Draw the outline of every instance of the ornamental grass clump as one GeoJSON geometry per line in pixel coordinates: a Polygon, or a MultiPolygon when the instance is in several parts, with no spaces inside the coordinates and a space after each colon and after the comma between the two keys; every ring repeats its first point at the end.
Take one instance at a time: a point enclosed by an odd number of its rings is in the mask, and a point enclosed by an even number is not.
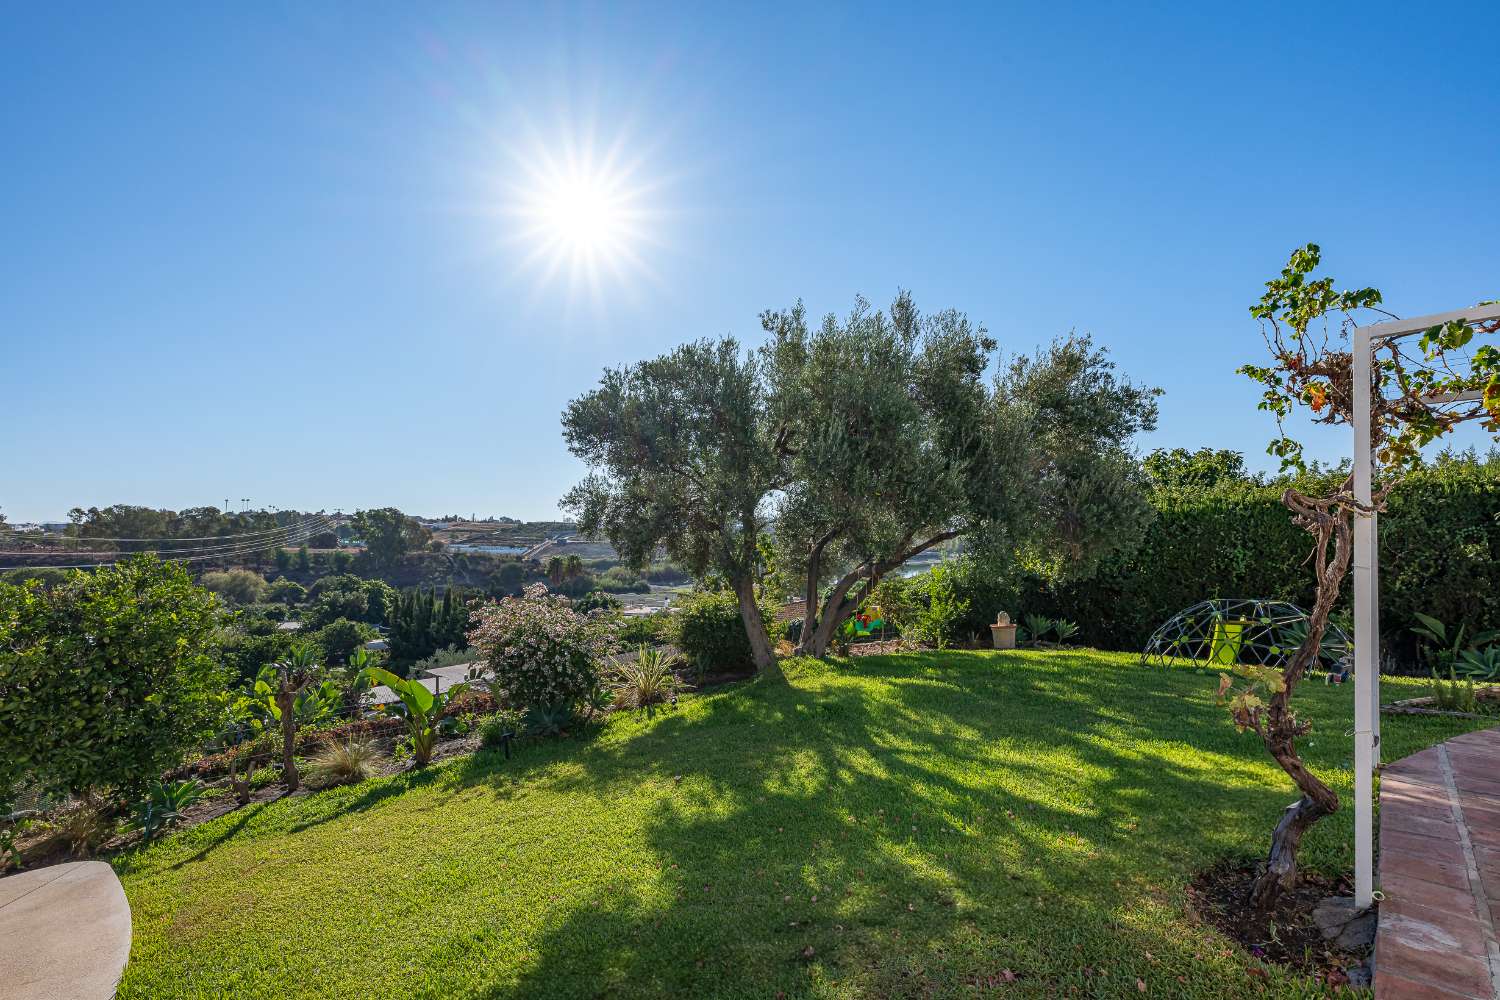
{"type": "Polygon", "coordinates": [[[578,613],[567,600],[548,594],[544,585],[528,587],[521,597],[509,597],[477,607],[474,613],[475,628],[467,635],[471,646],[480,652],[493,678],[481,682],[503,707],[520,710],[561,705],[577,706],[599,687],[599,663],[607,650],[608,638],[600,624],[578,613]]]}
{"type": "Polygon", "coordinates": [[[388,760],[373,740],[351,737],[344,741],[328,738],[325,747],[310,760],[309,783],[320,789],[338,785],[358,783],[381,773],[388,760]]]}

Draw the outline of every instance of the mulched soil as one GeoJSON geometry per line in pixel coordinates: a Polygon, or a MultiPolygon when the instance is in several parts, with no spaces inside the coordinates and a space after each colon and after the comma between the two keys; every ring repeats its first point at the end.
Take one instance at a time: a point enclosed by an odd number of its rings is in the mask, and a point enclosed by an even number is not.
{"type": "MultiPolygon", "coordinates": [[[[184,810],[182,821],[173,827],[174,832],[191,828],[242,808],[287,797],[284,786],[278,782],[251,791],[249,800],[243,807],[232,795],[226,778],[204,782],[210,789],[222,789],[223,793],[205,798],[184,810]]],[[[41,827],[22,834],[16,841],[26,869],[40,868],[79,859],[55,829],[41,827]]],[[[433,762],[476,752],[480,746],[477,732],[452,739],[439,741],[434,749],[433,762]]],[[[112,836],[96,849],[94,858],[106,858],[138,843],[141,835],[134,830],[112,836]]],[[[388,764],[383,770],[387,775],[412,769],[410,760],[388,764]]],[[[302,769],[304,783],[295,795],[299,796],[318,791],[306,784],[308,767],[304,761],[302,769]]],[[[391,752],[396,737],[377,738],[385,752],[391,752]]],[[[0,875],[9,874],[9,870],[0,870],[0,875]]]]}
{"type": "Polygon", "coordinates": [[[1349,982],[1347,970],[1360,964],[1367,954],[1352,954],[1333,948],[1311,917],[1316,904],[1328,896],[1352,896],[1353,884],[1349,878],[1331,879],[1315,873],[1301,872],[1296,892],[1285,894],[1268,926],[1248,918],[1245,903],[1258,873],[1256,864],[1228,858],[1200,873],[1187,888],[1192,914],[1220,930],[1261,961],[1288,967],[1329,986],[1346,986],[1349,982]]]}
{"type": "Polygon", "coordinates": [[[918,645],[910,640],[897,638],[880,641],[859,642],[850,645],[848,654],[852,657],[889,654],[919,649],[918,645]]]}

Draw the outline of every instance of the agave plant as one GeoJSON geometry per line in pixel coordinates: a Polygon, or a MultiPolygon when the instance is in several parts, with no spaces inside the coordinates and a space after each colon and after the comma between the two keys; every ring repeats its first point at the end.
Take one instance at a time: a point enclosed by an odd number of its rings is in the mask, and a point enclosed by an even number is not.
{"type": "Polygon", "coordinates": [[[140,830],[147,841],[154,839],[170,827],[180,823],[184,817],[185,810],[200,799],[204,791],[203,784],[193,778],[175,782],[156,781],[149,786],[146,798],[136,805],[134,825],[140,830]]]}
{"type": "Polygon", "coordinates": [[[575,705],[567,700],[531,706],[526,713],[524,722],[526,730],[529,734],[537,736],[553,736],[562,734],[575,720],[577,716],[575,705]]]}
{"type": "Polygon", "coordinates": [[[674,669],[681,660],[678,656],[659,649],[653,649],[643,644],[638,647],[637,656],[616,666],[609,679],[609,686],[619,704],[626,708],[645,709],[648,715],[654,713],[655,706],[665,703],[675,703],[679,691],[687,687],[677,676],[674,669]]]}
{"type": "Polygon", "coordinates": [[[1474,681],[1485,683],[1500,681],[1500,645],[1491,645],[1481,648],[1470,648],[1459,653],[1456,668],[1457,672],[1474,681]]]}

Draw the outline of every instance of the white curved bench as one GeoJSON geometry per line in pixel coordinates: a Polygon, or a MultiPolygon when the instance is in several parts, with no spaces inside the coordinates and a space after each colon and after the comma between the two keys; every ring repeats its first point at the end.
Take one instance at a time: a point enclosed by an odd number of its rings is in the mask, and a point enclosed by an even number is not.
{"type": "Polygon", "coordinates": [[[120,883],[110,865],[100,862],[77,862],[38,869],[0,878],[0,983],[6,1000],[108,1000],[113,996],[128,959],[131,941],[131,919],[129,906],[120,883]]]}

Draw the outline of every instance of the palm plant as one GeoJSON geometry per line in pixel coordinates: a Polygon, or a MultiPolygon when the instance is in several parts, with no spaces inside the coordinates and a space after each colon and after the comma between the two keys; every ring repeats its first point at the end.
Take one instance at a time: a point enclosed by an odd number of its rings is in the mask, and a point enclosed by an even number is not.
{"type": "Polygon", "coordinates": [[[1079,626],[1075,623],[1065,619],[1058,619],[1051,622],[1052,627],[1058,642],[1065,642],[1078,634],[1079,630],[1079,626]]]}
{"type": "Polygon", "coordinates": [[[300,786],[300,776],[295,761],[295,749],[300,707],[304,718],[310,714],[322,715],[326,704],[320,690],[313,696],[308,696],[321,671],[315,648],[311,644],[303,643],[294,647],[286,659],[271,666],[269,677],[257,681],[256,692],[260,695],[263,687],[269,696],[272,713],[280,722],[282,737],[283,775],[288,794],[297,791],[300,786]]]}
{"type": "Polygon", "coordinates": [[[678,692],[687,686],[679,679],[674,670],[680,661],[679,656],[641,644],[635,657],[614,667],[608,683],[618,703],[625,707],[646,710],[648,716],[653,714],[656,705],[669,702],[675,703],[678,692]]]}
{"type": "Polygon", "coordinates": [[[438,723],[447,707],[461,694],[468,690],[468,683],[456,684],[445,691],[437,692],[430,690],[418,680],[402,678],[383,668],[367,667],[364,672],[376,684],[386,685],[400,700],[394,710],[406,718],[415,764],[419,767],[425,766],[430,762],[438,736],[438,723]]]}
{"type": "Polygon", "coordinates": [[[1023,619],[1026,636],[1031,642],[1041,642],[1048,633],[1052,630],[1054,625],[1053,621],[1045,616],[1036,614],[1026,614],[1023,619]]]}

